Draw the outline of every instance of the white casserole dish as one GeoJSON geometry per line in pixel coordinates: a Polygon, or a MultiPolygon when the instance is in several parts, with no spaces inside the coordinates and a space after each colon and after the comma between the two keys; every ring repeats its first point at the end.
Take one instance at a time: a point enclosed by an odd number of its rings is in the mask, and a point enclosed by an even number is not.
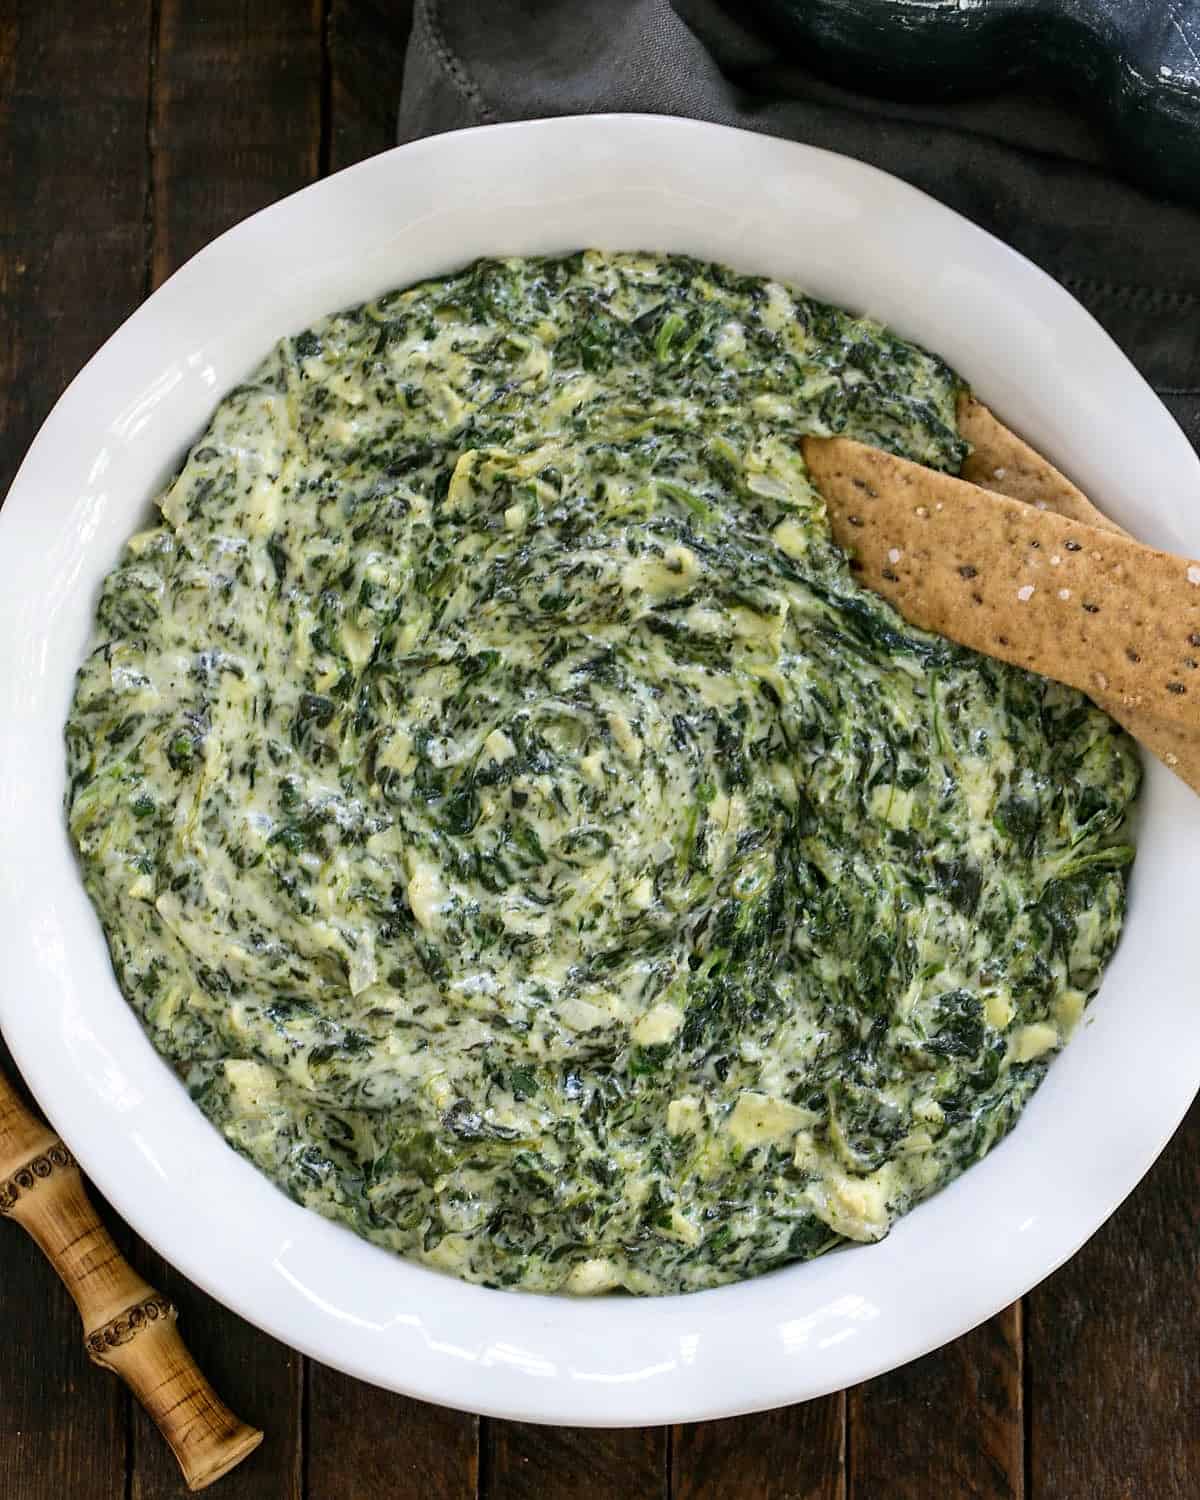
{"type": "Polygon", "coordinates": [[[963,1178],[898,1224],[889,1239],[716,1291],[658,1300],[549,1298],[473,1287],[397,1259],[295,1205],[222,1142],[148,1043],[117,989],[100,929],[82,889],[64,827],[62,728],[100,581],[221,395],[250,371],[279,335],[306,327],[322,314],[486,254],[562,252],[588,245],[686,252],[791,281],[808,292],[874,315],[945,356],[1002,417],[1066,470],[1104,510],[1147,543],[1200,554],[1200,464],[1164,408],[1101,328],[1051,279],[979,229],[899,181],[847,158],[744,132],[657,116],[604,116],[491,127],[434,138],[381,155],[299,193],[231,230],[184,267],[115,334],[64,394],[30,451],[0,516],[0,823],[0,938],[5,956],[0,1025],[29,1083],[99,1189],[147,1240],[214,1296],[284,1341],[358,1377],[429,1400],[526,1421],[632,1426],[722,1416],[810,1398],[869,1377],[947,1341],[1002,1308],[1067,1258],[1136,1186],[1183,1115],[1200,1080],[1192,911],[1200,880],[1200,800],[1149,758],[1127,928],[1099,997],[1012,1136],[963,1178]]]}

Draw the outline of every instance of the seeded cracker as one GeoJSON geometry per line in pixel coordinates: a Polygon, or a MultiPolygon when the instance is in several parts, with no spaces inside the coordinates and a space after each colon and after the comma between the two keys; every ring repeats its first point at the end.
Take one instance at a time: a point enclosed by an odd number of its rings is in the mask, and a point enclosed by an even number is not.
{"type": "Polygon", "coordinates": [[[804,440],[804,457],[829,509],[835,537],[855,553],[858,576],[902,608],[907,619],[968,646],[1088,692],[1104,694],[1124,711],[1139,710],[1184,727],[1195,723],[1200,692],[1200,564],[1142,546],[1121,534],[1066,519],[847,439],[804,440]],[[895,548],[903,555],[898,563],[887,561],[895,548]]]}
{"type": "MultiPolygon", "coordinates": [[[[983,404],[965,392],[958,401],[957,420],[960,433],[973,447],[962,467],[961,477],[982,487],[1105,530],[1126,534],[1097,508],[1063,474],[1003,424],[983,404]]],[[[1165,721],[1143,709],[1129,709],[1098,689],[1091,694],[1097,703],[1192,788],[1200,793],[1200,737],[1177,723],[1165,721]]]]}
{"type": "Polygon", "coordinates": [[[1088,500],[1084,494],[1037,452],[998,421],[987,407],[967,393],[961,394],[957,406],[957,421],[960,434],[973,448],[961,467],[960,477],[986,489],[1102,530],[1126,534],[1088,500]]]}

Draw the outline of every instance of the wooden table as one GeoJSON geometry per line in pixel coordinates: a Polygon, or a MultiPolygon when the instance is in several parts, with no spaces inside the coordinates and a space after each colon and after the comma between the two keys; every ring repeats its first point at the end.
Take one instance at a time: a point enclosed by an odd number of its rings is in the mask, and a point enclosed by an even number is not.
{"type": "MultiPolygon", "coordinates": [[[[1195,1500],[1200,1494],[1199,1282],[1200,1108],[1195,1108],[1156,1167],[1121,1211],[1066,1268],[982,1327],[913,1365],[837,1396],[763,1415],[717,1423],[628,1431],[567,1430],[491,1421],[381,1393],[294,1354],[213,1303],[108,1216],[135,1265],[179,1303],[186,1337],[211,1378],[241,1414],[268,1432],[263,1448],[216,1491],[227,1500],[473,1500],[659,1500],[844,1500],[955,1500],[955,1496],[1083,1500],[1195,1500]]],[[[0,495],[57,395],[97,346],[174,268],[230,224],[311,180],[389,146],[402,57],[401,4],[361,0],[0,0],[0,495]]],[[[150,1500],[183,1493],[172,1459],[118,1383],[87,1364],[70,1303],[25,1236],[0,1226],[0,1319],[6,1332],[0,1374],[0,1498],[19,1500],[150,1500]]]]}

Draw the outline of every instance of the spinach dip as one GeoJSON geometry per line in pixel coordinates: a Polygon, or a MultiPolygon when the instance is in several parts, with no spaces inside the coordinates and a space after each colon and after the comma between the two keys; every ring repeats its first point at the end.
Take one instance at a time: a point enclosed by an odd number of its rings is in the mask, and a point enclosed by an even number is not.
{"type": "Polygon", "coordinates": [[[954,422],[960,383],[944,363],[877,326],[778,284],[681,257],[593,253],[485,262],[331,317],[280,345],[223,403],[105,585],[67,726],[70,827],[122,988],[154,1043],[225,1138],[297,1200],[383,1246],[483,1284],[541,1290],[671,1292],[710,1287],[886,1233],[894,1219],[984,1155],[1011,1127],[1081,1014],[1118,939],[1131,846],[1122,835],[1140,775],[1131,742],[1081,695],[915,630],[853,579],[799,455],[802,434],[845,434],[952,473],[967,451],[954,422]]]}

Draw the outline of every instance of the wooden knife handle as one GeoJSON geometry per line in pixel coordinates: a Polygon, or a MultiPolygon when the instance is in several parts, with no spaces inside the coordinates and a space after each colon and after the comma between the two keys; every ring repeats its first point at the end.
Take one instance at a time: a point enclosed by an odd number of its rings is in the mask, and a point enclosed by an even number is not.
{"type": "Polygon", "coordinates": [[[26,1109],[7,1080],[0,1074],[0,1214],[20,1222],[42,1249],[75,1301],[83,1322],[85,1347],[92,1361],[120,1375],[154,1420],[176,1456],[190,1490],[201,1490],[225,1475],[261,1443],[263,1433],[241,1422],[220,1400],[194,1362],[177,1331],[175,1306],[135,1273],[118,1250],[88,1198],[76,1162],[60,1138],[26,1109]]]}

